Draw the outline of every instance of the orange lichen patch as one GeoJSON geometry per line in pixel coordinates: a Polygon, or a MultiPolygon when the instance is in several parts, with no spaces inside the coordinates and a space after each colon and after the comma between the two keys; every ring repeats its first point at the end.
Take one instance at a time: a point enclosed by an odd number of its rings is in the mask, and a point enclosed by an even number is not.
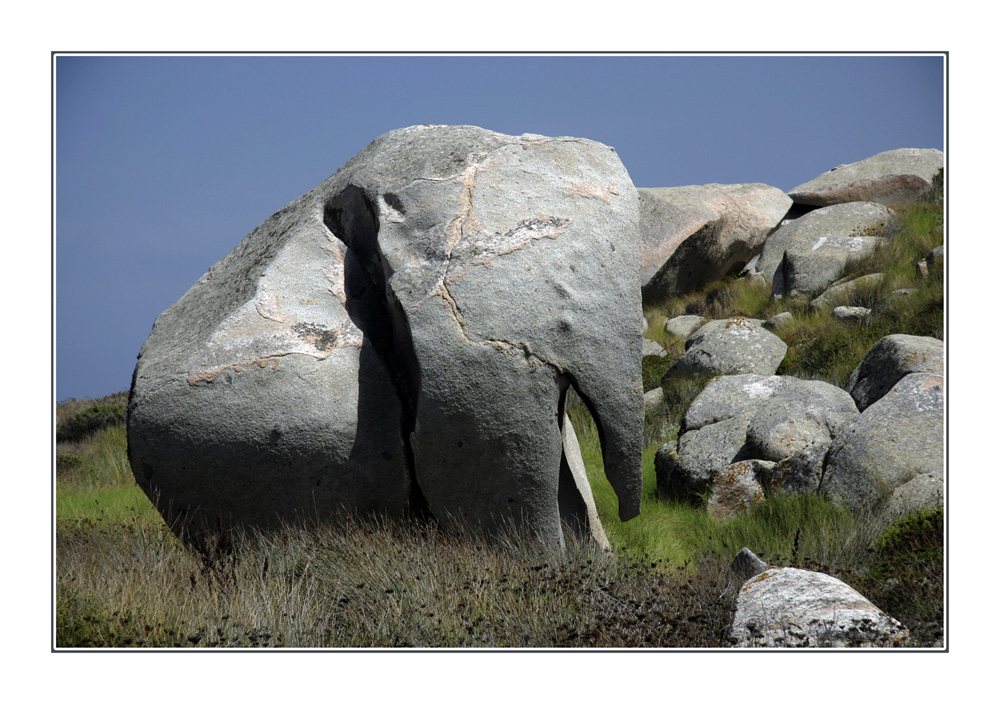
{"type": "Polygon", "coordinates": [[[745,329],[752,330],[753,328],[749,321],[751,320],[744,316],[734,316],[725,324],[724,329],[728,329],[733,326],[745,329]]]}
{"type": "Polygon", "coordinates": [[[747,591],[755,584],[762,582],[776,574],[778,570],[773,570],[769,569],[759,575],[753,579],[745,583],[741,589],[741,591],[747,591]]]}

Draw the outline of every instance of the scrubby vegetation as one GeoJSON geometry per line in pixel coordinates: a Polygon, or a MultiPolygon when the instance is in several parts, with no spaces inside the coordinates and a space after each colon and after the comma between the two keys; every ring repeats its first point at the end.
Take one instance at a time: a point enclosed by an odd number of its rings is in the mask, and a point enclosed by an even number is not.
{"type": "MultiPolygon", "coordinates": [[[[648,414],[643,465],[645,488],[642,515],[624,524],[617,520],[617,500],[603,473],[597,430],[582,403],[570,408],[601,517],[615,554],[606,554],[589,545],[571,544],[564,555],[544,554],[514,534],[497,550],[471,534],[443,534],[432,525],[353,521],[337,527],[293,526],[268,535],[219,533],[181,546],[135,484],[126,460],[123,415],[127,393],[92,401],[70,401],[57,408],[56,499],[56,646],[69,648],[168,647],[478,647],[499,648],[627,647],[724,648],[739,585],[727,566],[744,545],[771,564],[823,571],[845,581],[908,627],[916,646],[938,645],[943,631],[943,512],[909,517],[888,528],[877,516],[858,517],[815,496],[776,497],[721,524],[710,521],[703,508],[657,498],[652,460],[659,444],[676,436],[683,413],[708,379],[674,380],[663,386],[665,403],[648,414]]],[[[887,275],[878,287],[856,293],[848,303],[871,304],[898,287],[917,290],[858,325],[837,324],[827,313],[809,312],[806,301],[772,301],[766,289],[743,279],[728,279],[648,311],[651,338],[663,343],[668,357],[644,360],[644,385],[653,389],[668,366],[683,353],[683,342],[661,331],[666,318],[690,312],[717,319],[737,314],[763,319],[787,309],[796,319],[776,332],[790,345],[780,373],[843,384],[870,346],[887,333],[944,336],[942,276],[920,277],[915,263],[940,243],[941,206],[930,200],[895,216],[890,245],[851,266],[851,276],[880,271],[887,275]]]]}

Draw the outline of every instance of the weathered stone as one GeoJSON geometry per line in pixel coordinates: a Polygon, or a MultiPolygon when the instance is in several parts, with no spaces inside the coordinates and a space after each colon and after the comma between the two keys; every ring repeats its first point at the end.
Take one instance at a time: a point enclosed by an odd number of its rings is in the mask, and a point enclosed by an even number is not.
{"type": "Polygon", "coordinates": [[[942,341],[934,337],[896,334],[884,337],[875,343],[852,373],[845,387],[862,411],[879,399],[901,379],[908,374],[919,372],[944,373],[944,345],[942,341]]]}
{"type": "Polygon", "coordinates": [[[862,595],[841,581],[822,573],[792,568],[771,567],[745,581],[737,597],[737,607],[730,633],[737,647],[803,647],[826,648],[859,647],[890,647],[904,645],[909,635],[907,629],[879,609],[862,595]]]}
{"type": "Polygon", "coordinates": [[[817,297],[810,302],[809,306],[810,310],[819,310],[829,308],[833,308],[850,301],[852,297],[867,289],[874,289],[884,278],[884,273],[874,273],[833,284],[817,297]]]}
{"type": "Polygon", "coordinates": [[[832,312],[833,319],[839,322],[854,324],[860,324],[868,320],[871,314],[871,309],[859,306],[837,306],[832,312]]]}
{"type": "Polygon", "coordinates": [[[776,314],[763,323],[764,327],[773,330],[779,329],[779,328],[795,319],[792,313],[788,311],[784,311],[776,314]]]}
{"type": "Polygon", "coordinates": [[[925,259],[927,263],[929,270],[933,270],[944,267],[945,257],[945,248],[943,245],[935,248],[929,253],[925,259]]]}
{"type": "Polygon", "coordinates": [[[664,378],[670,378],[703,374],[732,375],[752,373],[766,375],[774,374],[787,352],[787,345],[774,334],[764,329],[760,320],[737,316],[729,319],[709,321],[687,339],[685,354],[665,373],[664,378]]]}
{"type": "Polygon", "coordinates": [[[668,188],[639,189],[641,208],[641,281],[644,302],[654,303],[668,296],[683,294],[709,281],[720,279],[730,273],[739,271],[760,249],[768,235],[775,229],[791,206],[791,200],[777,188],[762,184],[708,185],[668,188]]]}
{"type": "Polygon", "coordinates": [[[875,202],[894,208],[914,202],[927,191],[931,189],[934,177],[944,165],[943,153],[935,149],[911,149],[907,148],[884,152],[855,163],[839,167],[823,174],[791,190],[789,194],[795,203],[822,207],[838,203],[855,202],[875,202]]]}
{"type": "Polygon", "coordinates": [[[638,283],[638,195],[613,149],[588,140],[525,135],[514,137],[471,127],[424,126],[396,130],[380,137],[327,180],[262,224],[159,319],[137,365],[129,425],[129,444],[138,481],[171,517],[186,520],[197,510],[209,521],[258,522],[305,512],[311,518],[361,510],[400,513],[422,504],[445,527],[464,520],[491,530],[524,525],[548,545],[562,541],[560,506],[581,504],[565,458],[558,408],[570,385],[586,398],[600,428],[606,472],[618,496],[622,520],[639,511],[643,414],[641,375],[641,305],[638,283]]]}
{"type": "Polygon", "coordinates": [[[764,493],[756,477],[756,460],[745,460],[727,466],[719,470],[713,478],[711,494],[706,507],[708,516],[713,520],[720,521],[746,511],[764,501],[764,493]]]}
{"type": "Polygon", "coordinates": [[[710,381],[689,406],[682,420],[682,432],[698,429],[707,425],[741,416],[752,417],[764,402],[783,389],[790,383],[790,377],[743,374],[716,377],[710,381]]]}
{"type": "Polygon", "coordinates": [[[881,510],[895,490],[920,475],[943,473],[944,458],[943,415],[944,378],[939,374],[911,373],[899,380],[888,393],[865,409],[856,420],[840,432],[831,446],[821,484],[821,492],[834,501],[847,506],[856,513],[881,510]]]}
{"type": "Polygon", "coordinates": [[[773,294],[777,297],[824,290],[838,279],[847,263],[872,251],[886,241],[880,235],[889,221],[889,211],[883,206],[872,203],[849,203],[818,209],[781,226],[765,243],[757,268],[771,284],[773,294]]]}
{"type": "Polygon", "coordinates": [[[746,439],[748,456],[777,462],[793,455],[814,444],[829,446],[834,438],[849,424],[858,417],[859,413],[851,396],[843,390],[826,382],[814,380],[802,380],[790,378],[786,386],[761,403],[759,408],[748,425],[746,439]]]}
{"type": "Polygon", "coordinates": [[[672,318],[666,321],[664,327],[664,331],[686,340],[691,335],[703,326],[707,321],[703,316],[697,315],[685,315],[672,318]]]}
{"type": "Polygon", "coordinates": [[[730,568],[738,577],[745,581],[762,573],[767,569],[767,564],[746,547],[743,547],[731,563],[730,568]]]}
{"type": "Polygon", "coordinates": [[[762,259],[769,268],[772,256],[780,247],[785,248],[771,281],[771,293],[775,298],[803,295],[825,290],[840,278],[848,262],[865,256],[884,244],[885,239],[877,236],[889,221],[889,210],[873,203],[845,203],[815,210],[778,230],[765,247],[766,253],[762,259]]]}
{"type": "Polygon", "coordinates": [[[229,255],[212,267],[180,300],[160,315],[142,348],[133,379],[128,418],[128,457],[137,481],[172,528],[181,531],[245,524],[268,526],[284,520],[331,520],[347,513],[404,515],[414,498],[403,435],[404,406],[396,380],[397,371],[374,342],[382,332],[361,321],[373,314],[355,292],[368,280],[361,259],[323,226],[323,204],[309,195],[284,208],[256,229],[229,255]]]}

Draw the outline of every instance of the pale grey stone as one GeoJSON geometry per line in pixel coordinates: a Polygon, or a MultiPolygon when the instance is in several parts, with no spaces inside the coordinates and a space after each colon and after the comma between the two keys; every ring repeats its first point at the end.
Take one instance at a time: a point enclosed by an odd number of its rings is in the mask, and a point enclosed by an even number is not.
{"type": "Polygon", "coordinates": [[[709,321],[686,340],[686,353],[665,373],[664,378],[704,374],[733,375],[752,373],[771,376],[780,365],[787,351],[787,345],[774,334],[764,329],[760,320],[737,316],[729,319],[709,321]]]}
{"type": "Polygon", "coordinates": [[[645,392],[643,396],[645,409],[648,409],[662,404],[663,400],[663,387],[658,386],[650,391],[645,392]]]}
{"type": "Polygon", "coordinates": [[[904,148],[881,153],[861,161],[836,168],[792,189],[789,194],[795,203],[820,206],[849,202],[875,202],[895,208],[914,202],[930,189],[935,175],[944,165],[944,158],[941,150],[904,148]]]}
{"type": "Polygon", "coordinates": [[[855,324],[860,324],[868,320],[871,314],[871,309],[859,306],[838,306],[832,310],[832,317],[839,322],[855,324]]]}
{"type": "Polygon", "coordinates": [[[578,439],[568,414],[564,414],[562,431],[564,458],[571,475],[576,491],[560,491],[560,514],[563,520],[581,541],[592,541],[603,550],[611,549],[598,514],[591,486],[590,486],[578,439]]]}
{"type": "Polygon", "coordinates": [[[944,373],[944,342],[934,337],[894,334],[882,338],[871,347],[862,361],[851,374],[844,388],[854,399],[859,409],[863,411],[882,396],[907,374],[918,372],[944,373]]]}
{"type": "Polygon", "coordinates": [[[863,290],[867,287],[873,287],[884,279],[884,273],[875,273],[839,282],[830,286],[821,294],[810,302],[809,306],[810,310],[818,310],[836,307],[849,301],[859,290],[863,290]]]}
{"type": "Polygon", "coordinates": [[[847,203],[815,210],[779,228],[766,242],[757,268],[771,284],[774,297],[791,296],[824,290],[839,279],[847,263],[864,256],[883,244],[886,240],[880,236],[890,219],[888,210],[883,206],[872,203],[847,203]]]}
{"type": "Polygon", "coordinates": [[[403,513],[423,505],[446,527],[462,519],[491,530],[524,525],[547,544],[561,543],[565,491],[579,493],[568,474],[558,408],[571,383],[589,403],[602,434],[605,469],[619,499],[619,516],[626,521],[639,511],[643,417],[637,192],[613,149],[589,140],[525,135],[514,137],[472,127],[424,126],[395,130],[377,139],[327,180],[264,222],[159,319],[137,363],[129,425],[129,445],[138,481],[173,518],[259,522],[305,514],[322,519],[348,511],[403,513]]]}
{"type": "Polygon", "coordinates": [[[682,422],[682,432],[693,430],[718,422],[740,416],[753,416],[761,405],[792,382],[792,377],[774,376],[765,376],[757,374],[744,374],[722,376],[712,379],[693,401],[685,413],[682,422]]]}
{"type": "Polygon", "coordinates": [[[779,189],[762,184],[710,185],[639,189],[641,204],[641,280],[644,301],[655,303],[668,296],[683,294],[705,283],[739,271],[758,253],[766,238],[778,225],[791,206],[791,200],[779,189]]]}
{"type": "Polygon", "coordinates": [[[821,492],[833,501],[845,505],[856,513],[882,510],[885,503],[898,488],[920,475],[943,473],[944,462],[943,412],[944,408],[944,379],[940,374],[924,373],[910,373],[903,377],[881,398],[867,407],[855,421],[841,431],[832,443],[821,482],[821,492]]]}
{"type": "Polygon", "coordinates": [[[843,390],[826,382],[790,378],[786,386],[761,403],[748,426],[746,440],[749,456],[777,462],[793,455],[814,444],[829,446],[834,438],[848,425],[858,417],[859,413],[851,396],[843,390]]]}
{"type": "Polygon", "coordinates": [[[660,496],[691,500],[697,500],[711,489],[716,473],[738,460],[745,441],[746,427],[750,416],[744,415],[724,420],[683,433],[676,443],[668,443],[659,449],[654,460],[657,479],[657,491],[660,496]]]}
{"type": "Polygon", "coordinates": [[[708,321],[703,316],[697,315],[685,315],[672,318],[666,321],[664,325],[664,331],[686,340],[691,335],[703,326],[708,321]]]}
{"type": "Polygon", "coordinates": [[[907,629],[879,609],[862,595],[841,581],[822,573],[792,568],[771,567],[745,581],[738,594],[736,611],[730,633],[737,647],[760,647],[773,648],[796,647],[831,648],[856,647],[890,647],[904,645],[909,637],[907,629]]]}

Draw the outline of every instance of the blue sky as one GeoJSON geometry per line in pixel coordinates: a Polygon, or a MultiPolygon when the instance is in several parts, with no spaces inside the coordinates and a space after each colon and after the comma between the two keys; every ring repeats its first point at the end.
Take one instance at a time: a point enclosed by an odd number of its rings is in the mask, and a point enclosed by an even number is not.
{"type": "Polygon", "coordinates": [[[615,147],[637,187],[760,182],[788,190],[835,166],[898,147],[944,148],[944,59],[940,56],[704,56],[60,56],[56,57],[56,398],[96,397],[128,388],[135,358],[157,315],[175,301],[210,267],[271,213],[314,187],[381,133],[414,124],[472,124],[510,134],[529,132],[590,138],[615,147]]]}

